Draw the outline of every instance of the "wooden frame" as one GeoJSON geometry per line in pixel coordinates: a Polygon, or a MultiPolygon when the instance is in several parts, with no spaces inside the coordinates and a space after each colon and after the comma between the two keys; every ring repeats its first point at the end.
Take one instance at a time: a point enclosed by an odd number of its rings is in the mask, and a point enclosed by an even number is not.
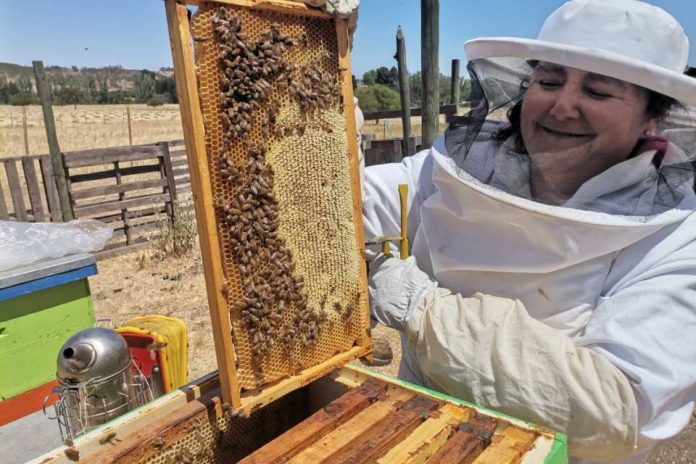
{"type": "MultiPolygon", "coordinates": [[[[209,182],[209,171],[204,134],[203,118],[200,106],[187,4],[200,5],[207,3],[227,4],[308,16],[328,18],[326,14],[303,3],[283,0],[219,0],[212,2],[193,0],[186,2],[167,0],[165,2],[178,93],[192,188],[197,219],[204,271],[220,378],[221,393],[224,400],[232,405],[233,410],[247,413],[293,390],[298,388],[356,358],[371,353],[372,344],[369,334],[369,317],[367,304],[364,309],[366,325],[365,330],[358,340],[358,345],[300,373],[242,394],[234,364],[235,353],[230,330],[231,325],[226,299],[223,293],[224,278],[216,220],[213,209],[205,206],[213,204],[213,195],[209,182]]],[[[364,258],[364,238],[362,224],[358,151],[353,106],[353,98],[347,20],[336,20],[339,64],[346,124],[356,238],[360,253],[364,258]]],[[[360,290],[367,293],[367,277],[364,271],[360,273],[360,290]]]]}

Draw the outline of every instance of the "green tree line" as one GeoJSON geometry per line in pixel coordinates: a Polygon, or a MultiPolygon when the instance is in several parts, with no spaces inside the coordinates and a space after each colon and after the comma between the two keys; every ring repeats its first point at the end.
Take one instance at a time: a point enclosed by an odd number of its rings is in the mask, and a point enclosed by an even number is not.
{"type": "MultiPolygon", "coordinates": [[[[174,78],[160,75],[148,70],[142,70],[135,77],[133,88],[128,90],[109,90],[109,81],[114,79],[113,75],[115,71],[119,71],[121,67],[93,68],[82,68],[83,72],[75,73],[78,69],[73,66],[73,73],[54,72],[49,74],[48,78],[52,102],[57,105],[141,103],[146,103],[153,106],[178,102],[176,92],[174,78]]],[[[31,78],[22,76],[10,81],[4,75],[0,75],[0,104],[21,105],[38,104],[39,100],[31,78]]]]}
{"type": "MultiPolygon", "coordinates": [[[[355,89],[355,94],[359,101],[359,105],[363,112],[383,111],[400,109],[400,88],[397,68],[380,67],[376,69],[370,70],[363,74],[362,86],[355,89]]],[[[412,107],[420,107],[422,102],[422,84],[421,71],[409,75],[410,98],[412,107]]],[[[440,105],[450,104],[451,77],[440,73],[439,78],[439,95],[440,105]]],[[[460,98],[464,101],[469,101],[471,89],[470,81],[466,79],[460,79],[460,98]]]]}

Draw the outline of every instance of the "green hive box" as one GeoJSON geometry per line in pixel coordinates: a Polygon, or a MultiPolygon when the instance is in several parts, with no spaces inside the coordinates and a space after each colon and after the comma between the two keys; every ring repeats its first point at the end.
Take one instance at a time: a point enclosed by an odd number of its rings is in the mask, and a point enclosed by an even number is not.
{"type": "Polygon", "coordinates": [[[10,400],[55,380],[56,360],[61,346],[74,333],[94,325],[95,319],[87,278],[97,272],[94,258],[90,255],[83,254],[42,261],[0,273],[0,425],[29,411],[40,409],[42,403],[28,405],[27,402],[35,403],[37,398],[23,398],[13,404],[10,400]]]}

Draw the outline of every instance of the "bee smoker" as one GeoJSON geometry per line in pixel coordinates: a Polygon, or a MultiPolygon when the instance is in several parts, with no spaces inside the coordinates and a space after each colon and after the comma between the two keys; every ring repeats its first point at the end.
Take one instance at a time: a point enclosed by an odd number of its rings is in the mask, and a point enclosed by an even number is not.
{"type": "Polygon", "coordinates": [[[143,376],[139,374],[133,362],[125,340],[115,331],[111,329],[97,327],[80,331],[67,340],[61,349],[57,361],[57,377],[60,385],[54,388],[54,393],[60,397],[55,404],[55,409],[61,436],[63,440],[74,438],[149,401],[153,397],[148,384],[143,376]]]}

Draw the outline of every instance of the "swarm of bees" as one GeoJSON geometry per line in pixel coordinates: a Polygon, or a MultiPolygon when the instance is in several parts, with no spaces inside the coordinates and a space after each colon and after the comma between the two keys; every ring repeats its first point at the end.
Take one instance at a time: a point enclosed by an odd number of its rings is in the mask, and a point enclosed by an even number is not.
{"type": "MultiPolygon", "coordinates": [[[[289,85],[295,66],[286,64],[282,57],[287,48],[295,45],[294,39],[280,34],[277,25],[273,25],[259,40],[253,43],[243,35],[241,21],[238,16],[227,17],[227,12],[224,7],[219,9],[212,19],[214,33],[219,51],[221,94],[224,110],[221,114],[226,140],[233,140],[239,138],[248,138],[254,113],[261,110],[261,104],[269,100],[272,82],[281,85],[289,85]]],[[[271,108],[274,117],[276,108],[271,108]]]]}
{"type": "Polygon", "coordinates": [[[292,253],[279,233],[279,205],[273,193],[274,175],[272,167],[266,163],[264,143],[272,136],[278,137],[294,132],[303,134],[306,126],[306,117],[316,111],[339,103],[338,83],[324,72],[317,63],[298,69],[284,60],[285,52],[298,43],[295,39],[281,34],[278,26],[274,24],[254,42],[245,37],[239,16],[231,15],[222,6],[211,19],[218,50],[222,110],[220,116],[224,131],[223,147],[219,156],[221,176],[232,191],[232,199],[216,206],[221,225],[229,230],[229,250],[240,270],[243,296],[235,302],[231,310],[238,312],[249,335],[254,374],[261,379],[264,374],[262,361],[276,345],[280,345],[293,364],[292,351],[296,344],[306,347],[315,346],[327,321],[326,313],[309,307],[302,277],[294,274],[295,266],[292,253]],[[279,103],[270,99],[274,87],[297,99],[303,114],[303,123],[290,130],[276,126],[279,103]],[[248,155],[245,165],[236,164],[227,153],[230,146],[241,141],[245,144],[248,155]],[[250,141],[251,126],[255,121],[260,122],[262,141],[250,141]]]}
{"type": "Polygon", "coordinates": [[[302,71],[302,77],[300,81],[290,83],[289,88],[290,92],[297,97],[303,114],[310,114],[319,109],[326,109],[336,104],[338,100],[339,90],[337,81],[324,73],[318,63],[312,63],[302,71]]]}

